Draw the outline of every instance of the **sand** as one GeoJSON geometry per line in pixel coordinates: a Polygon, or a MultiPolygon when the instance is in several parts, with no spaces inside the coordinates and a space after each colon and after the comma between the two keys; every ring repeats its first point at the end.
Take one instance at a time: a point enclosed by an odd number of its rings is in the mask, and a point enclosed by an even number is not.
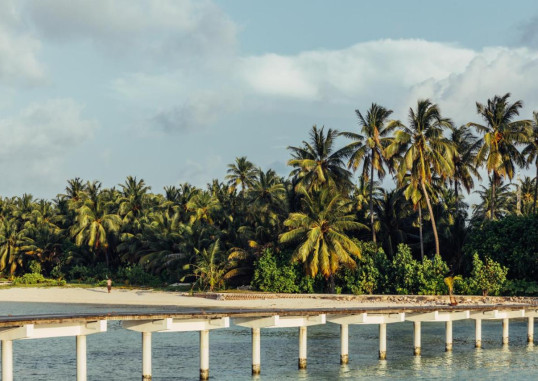
{"type": "MultiPolygon", "coordinates": [[[[207,294],[203,297],[199,296],[191,296],[185,293],[134,289],[113,288],[110,294],[103,288],[54,287],[50,288],[28,288],[0,288],[0,302],[74,303],[108,305],[151,306],[168,306],[192,308],[208,308],[212,307],[227,308],[274,309],[345,308],[432,305],[448,305],[448,296],[394,296],[314,295],[294,295],[250,293],[235,293],[207,294]]],[[[521,298],[513,297],[507,298],[493,297],[487,298],[462,296],[458,298],[460,305],[483,304],[529,304],[536,305],[536,298],[521,298]]],[[[0,315],[9,313],[0,304],[0,315]]]]}

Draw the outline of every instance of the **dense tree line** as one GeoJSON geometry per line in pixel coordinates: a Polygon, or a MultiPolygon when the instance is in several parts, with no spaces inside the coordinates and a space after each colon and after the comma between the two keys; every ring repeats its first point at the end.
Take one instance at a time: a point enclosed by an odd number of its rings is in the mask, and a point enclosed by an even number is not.
{"type": "MultiPolygon", "coordinates": [[[[202,290],[250,284],[259,285],[259,266],[300,266],[301,276],[324,281],[332,291],[345,276],[362,285],[366,280],[356,276],[368,261],[363,250],[365,242],[372,241],[374,258],[381,251],[390,262],[407,246],[412,259],[424,264],[437,258],[447,264],[445,274],[472,272],[473,250],[499,261],[495,246],[477,243],[477,233],[508,217],[536,220],[538,179],[526,177],[512,184],[517,168],[535,167],[538,177],[538,113],[534,112],[532,120],[519,119],[522,101],[510,103],[508,94],[475,104],[480,121],[456,127],[431,100],[420,100],[410,108],[407,121],[392,120],[390,109],[373,103],[366,112],[357,110],[358,129],[340,132],[330,128],[314,126],[301,144],[289,147],[291,174],[283,178],[271,169],[264,171],[244,157],[238,157],[228,168],[224,181],[214,180],[203,189],[187,184],[165,187],[162,194],[152,192],[144,180],[130,177],[116,187],[104,189],[99,181],[69,180],[64,193],[51,200],[34,199],[31,195],[0,199],[0,272],[12,277],[35,271],[37,263],[42,274],[51,278],[103,280],[107,275],[154,284],[193,280],[202,290]],[[470,209],[462,197],[464,192],[475,192],[481,201],[470,209]],[[392,177],[395,189],[385,190],[379,183],[387,174],[392,177]],[[487,174],[486,184],[474,189],[482,171],[487,174]],[[277,259],[264,257],[269,250],[277,259]]],[[[509,275],[530,281],[537,280],[518,272],[518,259],[501,260],[510,270],[509,275]]],[[[538,253],[532,246],[524,255],[526,262],[536,264],[538,253]]],[[[377,271],[396,271],[394,267],[379,267],[377,271]]],[[[386,286],[378,292],[390,292],[386,286]]]]}

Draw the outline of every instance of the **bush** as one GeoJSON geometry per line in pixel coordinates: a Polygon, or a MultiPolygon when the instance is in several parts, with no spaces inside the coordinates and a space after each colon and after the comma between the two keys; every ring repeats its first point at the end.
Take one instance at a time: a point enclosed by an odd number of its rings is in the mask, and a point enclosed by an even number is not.
{"type": "MultiPolygon", "coordinates": [[[[277,260],[273,254],[272,250],[267,249],[260,258],[256,261],[255,266],[254,275],[251,283],[252,287],[258,290],[268,292],[291,293],[298,293],[300,290],[297,273],[295,270],[294,266],[282,260],[277,260]]],[[[307,282],[307,285],[312,288],[314,287],[307,282]]]]}
{"type": "Polygon", "coordinates": [[[502,266],[487,256],[484,263],[476,252],[473,256],[473,266],[471,282],[474,287],[474,291],[478,293],[481,292],[483,296],[494,295],[498,295],[502,287],[506,280],[507,268],[502,266]]]}
{"type": "Polygon", "coordinates": [[[67,283],[63,280],[57,280],[45,278],[43,275],[36,273],[27,273],[22,276],[15,278],[12,283],[14,286],[21,285],[35,285],[40,284],[38,285],[53,286],[62,286],[67,283]]]}
{"type": "Polygon", "coordinates": [[[538,282],[531,282],[523,280],[509,280],[505,282],[500,293],[503,295],[512,296],[538,296],[538,282]]]}
{"type": "Polygon", "coordinates": [[[122,280],[127,282],[124,283],[131,285],[158,287],[162,285],[162,281],[157,277],[153,275],[146,272],[141,265],[131,265],[133,266],[128,266],[118,269],[116,276],[117,280],[122,280]]]}

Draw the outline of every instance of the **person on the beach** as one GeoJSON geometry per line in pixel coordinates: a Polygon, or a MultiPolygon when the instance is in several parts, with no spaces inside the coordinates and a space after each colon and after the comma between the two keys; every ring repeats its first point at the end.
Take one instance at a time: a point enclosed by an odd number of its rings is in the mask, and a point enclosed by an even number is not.
{"type": "Polygon", "coordinates": [[[107,281],[107,288],[109,294],[111,291],[112,282],[110,278],[108,278],[107,281]]]}

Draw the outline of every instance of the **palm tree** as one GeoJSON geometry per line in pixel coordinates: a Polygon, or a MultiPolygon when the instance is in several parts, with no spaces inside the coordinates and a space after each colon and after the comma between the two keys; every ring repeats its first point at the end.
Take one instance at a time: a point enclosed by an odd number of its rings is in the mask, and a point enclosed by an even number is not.
{"type": "Polygon", "coordinates": [[[511,104],[507,103],[511,93],[508,93],[501,97],[496,95],[493,99],[488,99],[487,105],[476,102],[477,112],[487,124],[483,125],[471,122],[466,125],[470,126],[474,126],[478,132],[485,134],[481,141],[481,146],[477,154],[476,159],[477,163],[481,164],[485,163],[488,174],[492,173],[492,192],[490,218],[495,218],[496,199],[495,194],[496,190],[496,186],[500,184],[502,178],[506,176],[511,180],[514,175],[515,164],[524,165],[524,156],[517,150],[516,145],[526,142],[530,133],[530,121],[526,120],[514,120],[519,114],[519,110],[524,104],[519,100],[511,104]]]}
{"type": "Polygon", "coordinates": [[[119,184],[122,189],[121,193],[121,197],[119,201],[119,212],[125,222],[131,222],[139,218],[146,205],[148,197],[147,198],[147,193],[151,188],[145,184],[144,179],[137,180],[136,177],[128,176],[124,184],[119,184]]]}
{"type": "Polygon", "coordinates": [[[480,146],[480,140],[470,132],[468,126],[464,125],[458,128],[454,127],[451,129],[451,133],[449,139],[454,144],[456,151],[453,157],[454,165],[454,172],[450,180],[453,181],[455,197],[458,198],[460,189],[462,187],[469,193],[474,186],[473,176],[480,180],[481,178],[476,163],[476,154],[480,146]]]}
{"type": "Polygon", "coordinates": [[[71,228],[71,232],[78,246],[86,245],[97,255],[100,251],[104,253],[106,258],[107,268],[109,265],[109,242],[111,234],[118,231],[121,225],[121,218],[116,214],[110,212],[110,204],[97,196],[96,200],[88,198],[84,201],[81,207],[77,209],[77,215],[75,219],[75,223],[71,228]]]}
{"type": "Polygon", "coordinates": [[[0,272],[1,272],[8,268],[11,276],[13,276],[17,268],[23,266],[23,253],[22,248],[28,241],[26,229],[22,228],[19,223],[15,218],[10,219],[5,219],[0,222],[0,272]]]}
{"type": "Polygon", "coordinates": [[[329,189],[325,188],[320,191],[315,191],[311,194],[303,191],[304,212],[291,213],[284,223],[290,230],[280,235],[280,243],[300,242],[292,256],[293,261],[303,262],[308,275],[313,277],[320,271],[326,279],[332,278],[341,264],[354,268],[356,264],[352,257],[361,258],[361,249],[347,236],[346,231],[368,228],[364,225],[354,221],[355,216],[350,210],[349,203],[344,200],[340,194],[336,194],[329,189]]]}
{"type": "Polygon", "coordinates": [[[523,155],[526,156],[527,163],[529,166],[533,161],[536,169],[536,176],[534,180],[534,193],[533,214],[536,214],[536,206],[538,198],[538,112],[534,110],[533,115],[532,126],[532,130],[530,134],[528,145],[526,145],[522,152],[523,155]]]}
{"type": "Polygon", "coordinates": [[[409,189],[406,193],[406,197],[413,195],[413,202],[416,206],[420,193],[424,196],[427,205],[435,240],[436,254],[440,256],[439,242],[435,220],[429,195],[428,188],[432,181],[433,173],[445,178],[454,173],[454,164],[452,159],[455,152],[454,145],[443,136],[443,129],[452,127],[452,123],[448,118],[443,118],[437,105],[427,99],[418,101],[416,111],[410,108],[409,113],[409,127],[403,126],[396,131],[394,141],[386,150],[389,157],[403,150],[403,154],[398,170],[398,176],[401,183],[408,171],[410,175],[409,189]],[[422,192],[417,191],[419,186],[422,192]]]}
{"type": "Polygon", "coordinates": [[[227,179],[232,191],[236,189],[239,186],[241,186],[240,194],[243,195],[245,190],[251,186],[255,180],[256,176],[256,168],[253,163],[247,160],[245,156],[237,158],[235,164],[229,164],[228,167],[226,178],[227,179]]]}
{"type": "Polygon", "coordinates": [[[350,150],[350,155],[348,163],[348,167],[356,171],[360,164],[363,163],[362,176],[366,181],[370,180],[370,195],[369,199],[370,221],[373,242],[376,242],[376,230],[374,224],[374,205],[372,192],[374,188],[374,180],[375,170],[381,180],[385,174],[384,166],[387,161],[385,158],[384,150],[391,142],[393,138],[386,136],[401,123],[394,121],[385,124],[393,111],[373,103],[367,113],[366,119],[359,110],[355,110],[358,117],[362,135],[352,132],[344,132],[340,134],[354,141],[345,147],[350,150]]]}
{"type": "Polygon", "coordinates": [[[480,189],[475,192],[479,195],[481,201],[480,204],[472,206],[473,212],[471,220],[473,224],[480,224],[487,220],[499,219],[511,213],[514,209],[515,204],[514,200],[513,193],[510,189],[511,185],[510,183],[504,185],[502,180],[495,182],[492,176],[488,176],[489,184],[488,188],[482,185],[481,184],[480,189]],[[494,202],[496,206],[494,210],[490,207],[494,202]],[[492,211],[494,211],[495,215],[491,215],[492,211]]]}
{"type": "Polygon", "coordinates": [[[340,191],[350,189],[351,185],[350,177],[351,173],[344,168],[344,159],[347,154],[347,149],[334,150],[334,142],[338,134],[337,130],[329,129],[325,135],[324,126],[319,130],[315,124],[310,132],[310,142],[303,141],[303,147],[297,147],[289,146],[288,148],[292,153],[292,159],[288,161],[288,165],[295,167],[292,173],[298,180],[296,188],[304,187],[308,190],[318,190],[323,186],[327,185],[337,187],[340,191]]]}
{"type": "Polygon", "coordinates": [[[195,248],[196,256],[196,260],[194,265],[192,265],[193,269],[193,275],[197,278],[196,283],[200,289],[204,290],[208,289],[212,292],[215,288],[219,288],[223,285],[226,272],[226,262],[223,261],[223,254],[220,248],[220,240],[218,239],[210,245],[208,249],[199,250],[195,248]]]}

